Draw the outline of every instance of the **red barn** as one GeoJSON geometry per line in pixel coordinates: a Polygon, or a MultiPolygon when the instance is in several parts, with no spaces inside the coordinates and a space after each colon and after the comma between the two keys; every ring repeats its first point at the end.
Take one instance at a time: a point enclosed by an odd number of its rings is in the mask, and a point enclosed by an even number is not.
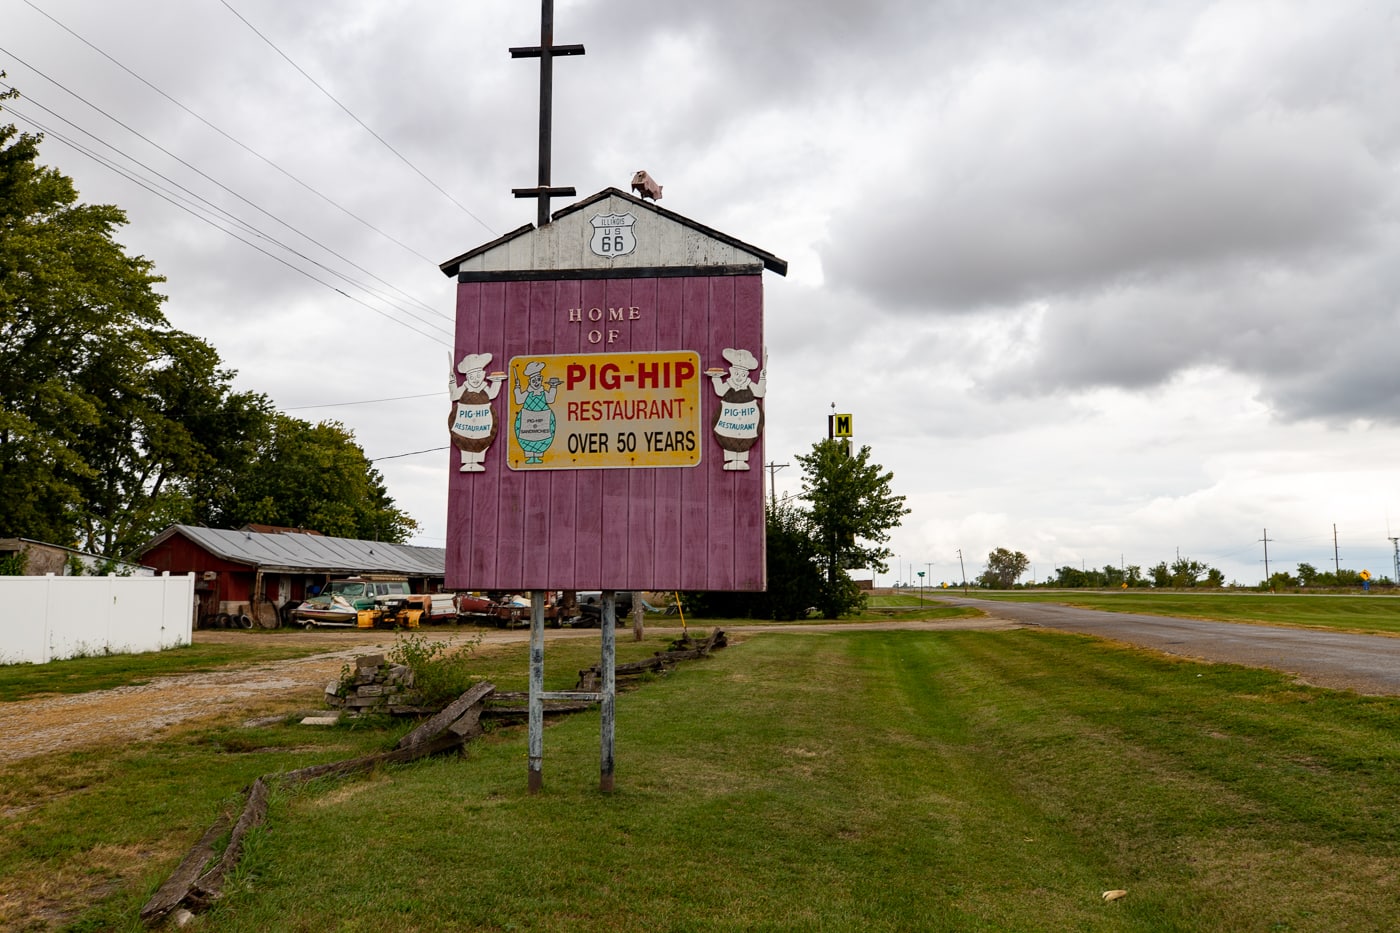
{"type": "Polygon", "coordinates": [[[276,627],[284,610],[305,600],[311,587],[320,587],[331,579],[367,575],[390,575],[407,579],[414,593],[436,592],[443,582],[445,549],[330,537],[298,531],[225,530],[174,524],[153,539],[141,553],[143,564],[173,574],[195,573],[198,618],[202,626],[222,613],[235,618],[246,616],[266,627],[276,627]]]}

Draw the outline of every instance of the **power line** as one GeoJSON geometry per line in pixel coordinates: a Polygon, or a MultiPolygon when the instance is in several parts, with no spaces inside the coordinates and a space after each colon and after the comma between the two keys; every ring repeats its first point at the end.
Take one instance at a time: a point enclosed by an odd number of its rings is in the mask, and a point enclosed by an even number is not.
{"type": "MultiPolygon", "coordinates": [[[[389,300],[384,294],[344,274],[274,238],[163,174],[138,160],[31,98],[26,97],[27,101],[88,136],[145,171],[183,191],[204,205],[209,212],[225,219],[250,234],[277,246],[370,295],[419,322],[450,336],[446,329],[389,300]]],[[[222,227],[187,200],[169,190],[145,180],[10,105],[7,111],[35,127],[47,136],[54,138],[150,192],[283,264],[348,297],[341,289],[315,278],[296,266],[222,227]]],[[[438,340],[358,299],[352,299],[420,334],[438,340]]],[[[309,241],[341,259],[346,259],[312,238],[279,221],[309,241]]],[[[10,87],[1,82],[0,87],[10,87]]],[[[351,262],[352,267],[362,268],[351,262]]]]}
{"type": "MultiPolygon", "coordinates": [[[[279,263],[321,285],[383,317],[420,335],[449,347],[449,343],[416,328],[404,321],[335,286],[316,277],[306,270],[273,253],[202,214],[176,197],[136,176],[130,174],[61,134],[52,133],[53,138],[68,145],[76,151],[111,169],[151,193],[279,263]]],[[[8,112],[38,128],[48,136],[51,132],[30,117],[7,107],[8,112]]]]}
{"type": "Polygon", "coordinates": [[[393,154],[435,189],[489,232],[495,234],[494,230],[432,179],[370,127],[308,73],[280,48],[254,26],[225,0],[220,2],[237,18],[337,106],[393,154]]]}
{"type": "MultiPolygon", "coordinates": [[[[23,0],[27,5],[84,44],[173,104],[245,151],[251,154],[324,201],[371,230],[436,268],[437,264],[408,245],[347,208],[305,181],[294,175],[277,163],[236,138],[160,88],[75,31],[30,0],[23,0]]],[[[403,296],[415,300],[405,292],[403,296]]]]}
{"type": "MultiPolygon", "coordinates": [[[[176,161],[219,188],[293,233],[352,267],[391,288],[383,279],[312,237],[276,215],[237,192],[83,97],[3,47],[0,51],[10,56],[75,99],[176,161]]],[[[100,139],[94,134],[80,127],[41,104],[36,105],[95,139],[100,139]]],[[[373,293],[371,289],[354,282],[346,277],[323,266],[326,270],[367,291],[373,293]]],[[[125,157],[149,171],[154,171],[129,155],[122,153],[125,157]]],[[[434,326],[406,309],[399,309],[418,319],[422,323],[434,326]]],[[[433,311],[446,320],[447,315],[433,311]]],[[[283,244],[279,244],[291,252],[296,252],[283,244]]],[[[113,151],[120,151],[104,142],[113,151]]],[[[377,296],[388,303],[384,296],[377,296]]],[[[26,100],[34,101],[26,95],[26,100]]]]}
{"type": "Polygon", "coordinates": [[[347,402],[330,403],[307,405],[284,408],[283,411],[293,411],[331,407],[351,406],[387,402],[418,399],[442,396],[443,392],[435,392],[415,395],[347,402]]]}
{"type": "Polygon", "coordinates": [[[389,459],[396,459],[428,453],[432,453],[450,449],[450,446],[442,446],[433,448],[392,455],[368,459],[371,463],[389,459]]]}

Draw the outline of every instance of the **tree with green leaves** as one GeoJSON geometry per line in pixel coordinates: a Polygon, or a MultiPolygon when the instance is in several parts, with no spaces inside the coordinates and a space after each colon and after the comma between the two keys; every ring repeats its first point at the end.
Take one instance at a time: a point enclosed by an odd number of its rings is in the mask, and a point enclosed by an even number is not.
{"type": "MultiPolygon", "coordinates": [[[[1014,552],[1002,547],[998,547],[989,553],[986,567],[978,579],[979,585],[996,589],[1010,589],[1029,566],[1029,558],[1023,553],[1018,551],[1014,552]]],[[[1093,582],[1080,585],[1095,585],[1093,582]]]]}
{"type": "MultiPolygon", "coordinates": [[[[133,417],[132,402],[145,394],[147,367],[163,356],[161,342],[171,334],[154,287],[160,280],[148,259],[127,256],[112,236],[126,218],[116,206],[79,204],[72,182],[56,170],[37,165],[39,137],[20,133],[12,125],[0,127],[0,396],[6,403],[0,414],[0,476],[7,494],[0,503],[0,527],[12,533],[90,549],[112,544],[82,531],[98,521],[89,498],[103,483],[102,465],[91,460],[113,425],[133,417]]],[[[113,464],[123,458],[113,450],[113,464]]]]}
{"type": "Polygon", "coordinates": [[[891,488],[893,474],[871,460],[868,445],[853,454],[845,443],[830,439],[816,442],[810,453],[796,455],[804,473],[801,497],[809,503],[808,518],[812,538],[826,583],[817,605],[825,617],[833,619],[860,607],[864,597],[845,571],[866,568],[886,573],[886,561],[892,552],[887,545],[892,530],[898,527],[903,516],[909,513],[904,496],[894,494],[891,488]]]}
{"type": "Polygon", "coordinates": [[[1179,556],[1169,565],[1164,561],[1147,570],[1153,585],[1159,588],[1193,588],[1201,585],[1204,578],[1204,585],[1216,587],[1224,585],[1224,573],[1194,559],[1179,556]]]}
{"type": "Polygon", "coordinates": [[[172,329],[146,333],[150,351],[141,366],[131,368],[124,388],[103,393],[96,424],[80,433],[77,447],[94,474],[79,484],[87,506],[80,514],[80,539],[88,550],[109,555],[130,555],[155,533],[172,522],[199,521],[208,490],[243,468],[273,412],[264,395],[232,391],[233,372],[220,369],[217,352],[203,340],[172,329]]]}
{"type": "Polygon", "coordinates": [[[338,422],[327,421],[316,424],[275,412],[258,438],[258,450],[228,472],[227,487],[210,495],[206,522],[228,528],[253,523],[311,529],[334,536],[391,542],[404,542],[417,527],[415,520],[395,506],[388,494],[381,475],[367,458],[351,432],[338,422]]]}
{"type": "Polygon", "coordinates": [[[152,261],[128,255],[114,237],[126,217],[116,206],[81,204],[70,178],[38,162],[40,137],[0,125],[0,400],[0,534],[33,538],[117,558],[129,556],[158,530],[175,521],[225,525],[261,521],[382,540],[401,541],[415,524],[392,504],[380,477],[342,426],[309,424],[276,415],[264,395],[232,391],[233,372],[223,368],[213,346],[168,324],[152,261]]]}
{"type": "Polygon", "coordinates": [[[822,602],[826,584],[817,542],[808,513],[790,501],[770,505],[767,510],[767,568],[768,588],[765,594],[765,618],[783,621],[807,618],[809,609],[822,602]]]}
{"type": "Polygon", "coordinates": [[[1098,585],[1097,573],[1066,565],[1057,569],[1047,581],[1047,584],[1062,588],[1086,588],[1098,585]]]}

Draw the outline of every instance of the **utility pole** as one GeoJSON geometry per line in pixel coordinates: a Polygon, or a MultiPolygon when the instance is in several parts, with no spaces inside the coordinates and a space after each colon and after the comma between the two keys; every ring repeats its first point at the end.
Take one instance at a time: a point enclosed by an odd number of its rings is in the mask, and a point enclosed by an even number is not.
{"type": "Polygon", "coordinates": [[[774,476],[777,471],[790,465],[786,463],[780,464],[770,461],[765,467],[769,473],[770,499],[773,508],[776,509],[776,491],[774,483],[774,476]]]}
{"type": "Polygon", "coordinates": [[[962,584],[965,597],[967,594],[967,585],[965,569],[963,563],[963,557],[961,549],[957,549],[957,553],[959,559],[960,573],[962,577],[962,584]]]}
{"type": "Polygon", "coordinates": [[[511,189],[516,198],[537,198],[537,227],[541,228],[550,223],[550,198],[577,195],[574,187],[551,187],[553,61],[556,56],[574,56],[586,54],[582,44],[555,45],[553,41],[554,23],[554,0],[542,0],[540,45],[532,47],[516,47],[508,49],[512,58],[540,58],[540,90],[538,156],[538,179],[536,187],[511,189]]]}
{"type": "Polygon", "coordinates": [[[1337,526],[1333,522],[1334,548],[1334,570],[1338,582],[1340,583],[1340,579],[1339,556],[1337,534],[1337,526]]]}
{"type": "Polygon", "coordinates": [[[1400,585],[1400,537],[1393,536],[1388,538],[1392,543],[1394,550],[1394,561],[1392,581],[1395,585],[1400,585]]]}
{"type": "Polygon", "coordinates": [[[1270,579],[1269,564],[1267,545],[1270,540],[1267,535],[1267,528],[1263,528],[1264,534],[1262,540],[1264,547],[1265,584],[1267,585],[1270,579]]]}

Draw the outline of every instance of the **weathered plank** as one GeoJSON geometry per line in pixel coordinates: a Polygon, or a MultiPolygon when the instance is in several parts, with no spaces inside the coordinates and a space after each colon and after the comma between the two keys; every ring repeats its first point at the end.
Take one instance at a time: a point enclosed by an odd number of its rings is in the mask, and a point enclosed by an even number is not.
{"type": "MultiPolygon", "coordinates": [[[[568,701],[546,700],[543,704],[543,714],[548,715],[583,711],[597,706],[597,702],[585,701],[568,701]]],[[[481,712],[482,718],[497,719],[506,719],[525,718],[528,714],[528,708],[524,705],[515,706],[498,704],[486,707],[481,712]]],[[[524,704],[528,699],[523,695],[497,695],[496,699],[524,704]]]]}
{"type": "Polygon", "coordinates": [[[448,726],[447,732],[457,737],[464,742],[481,734],[483,730],[480,723],[480,719],[484,704],[476,702],[462,716],[448,726]]]}
{"type": "Polygon", "coordinates": [[[407,746],[358,758],[308,767],[285,773],[260,777],[251,785],[243,810],[233,828],[227,845],[217,863],[205,870],[214,853],[214,843],[229,827],[232,818],[225,814],[206,832],[141,910],[140,917],[148,925],[159,923],[181,904],[198,909],[208,907],[219,897],[228,874],[238,862],[246,834],[266,820],[270,780],[286,784],[297,784],[324,777],[337,777],[370,770],[381,764],[403,763],[458,747],[482,731],[479,721],[485,698],[494,691],[494,685],[484,682],[464,693],[454,705],[466,703],[436,734],[407,746]]]}
{"type": "Polygon", "coordinates": [[[437,714],[401,738],[395,747],[401,749],[428,741],[443,732],[472,706],[483,701],[495,691],[495,684],[484,681],[475,685],[437,714]]]}
{"type": "MultiPolygon", "coordinates": [[[[709,637],[700,642],[696,642],[696,647],[688,649],[659,652],[648,658],[616,665],[614,672],[617,677],[635,676],[645,673],[667,670],[680,661],[693,660],[709,655],[713,649],[725,647],[727,643],[727,638],[721,629],[715,629],[709,637]]],[[[596,665],[590,668],[580,670],[576,690],[592,690],[596,688],[601,676],[600,667],[596,665]]]]}
{"type": "Polygon", "coordinates": [[[199,878],[190,890],[189,899],[192,903],[207,905],[218,898],[228,874],[236,865],[241,856],[243,841],[247,833],[265,821],[268,803],[268,784],[260,777],[252,783],[243,811],[233,828],[227,845],[219,861],[199,878]]]}
{"type": "Polygon", "coordinates": [[[140,911],[140,919],[147,924],[154,924],[163,919],[186,899],[199,876],[204,872],[206,865],[214,856],[214,842],[228,830],[232,822],[232,815],[225,813],[216,820],[180,863],[172,874],[156,891],[140,911]]]}
{"type": "Polygon", "coordinates": [[[444,732],[437,737],[409,747],[363,756],[359,758],[312,766],[285,773],[277,776],[278,780],[287,784],[301,783],[323,777],[337,777],[372,770],[376,765],[407,762],[448,750],[462,743],[462,738],[449,732],[444,732]]]}

